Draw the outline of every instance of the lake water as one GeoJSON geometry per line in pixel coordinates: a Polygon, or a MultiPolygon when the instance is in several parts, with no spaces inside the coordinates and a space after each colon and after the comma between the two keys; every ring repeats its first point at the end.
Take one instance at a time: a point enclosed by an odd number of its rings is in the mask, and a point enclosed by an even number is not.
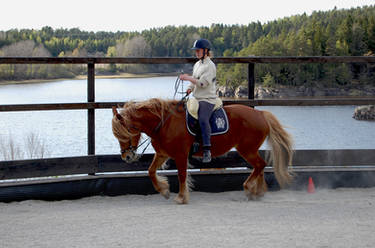
{"type": "MultiPolygon", "coordinates": [[[[273,112],[287,128],[294,138],[296,149],[375,149],[375,122],[354,120],[352,116],[355,106],[291,107],[268,106],[256,108],[273,112]]],[[[48,157],[77,156],[87,155],[87,110],[65,110],[60,111],[0,112],[0,144],[7,144],[11,139],[22,151],[26,151],[25,138],[31,134],[37,135],[44,144],[48,152],[48,157]]],[[[86,80],[67,80],[54,82],[32,84],[0,85],[0,104],[64,103],[73,102],[86,102],[87,96],[87,89],[86,80]]],[[[96,79],[96,102],[106,102],[136,100],[144,100],[152,97],[173,98],[175,77],[159,77],[155,78],[107,79],[96,79]]],[[[96,110],[96,154],[119,154],[118,144],[111,131],[111,123],[112,113],[110,109],[96,110]]],[[[153,152],[151,147],[145,152],[153,152]]],[[[0,150],[0,160],[3,158],[0,150]]]]}

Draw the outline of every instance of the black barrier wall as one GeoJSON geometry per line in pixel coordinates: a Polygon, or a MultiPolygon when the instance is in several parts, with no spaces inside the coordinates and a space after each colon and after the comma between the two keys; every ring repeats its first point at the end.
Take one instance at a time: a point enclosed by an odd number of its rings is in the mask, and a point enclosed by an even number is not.
{"type": "MultiPolygon", "coordinates": [[[[136,163],[128,164],[122,161],[119,155],[110,155],[32,160],[0,162],[0,178],[4,180],[0,181],[0,201],[7,202],[35,199],[42,200],[52,200],[75,199],[83,197],[98,195],[114,196],[128,194],[151,194],[156,193],[147,174],[147,169],[152,160],[153,154],[146,154],[136,163]],[[23,177],[29,180],[16,180],[23,177]]],[[[375,150],[300,150],[295,153],[293,168],[295,179],[288,189],[301,190],[306,190],[309,177],[313,177],[316,188],[358,187],[375,187],[375,150]]],[[[194,182],[194,191],[219,192],[237,190],[242,190],[242,184],[250,174],[252,168],[235,152],[231,152],[224,156],[215,158],[207,170],[207,165],[195,159],[189,161],[194,168],[188,171],[194,182]]],[[[159,174],[167,176],[171,187],[171,192],[177,192],[178,188],[177,174],[173,160],[168,160],[166,170],[159,170],[159,174]]],[[[272,167],[265,167],[265,178],[270,190],[276,190],[280,187],[274,177],[272,167]]],[[[261,151],[261,155],[265,156],[265,151],[261,151]]]]}

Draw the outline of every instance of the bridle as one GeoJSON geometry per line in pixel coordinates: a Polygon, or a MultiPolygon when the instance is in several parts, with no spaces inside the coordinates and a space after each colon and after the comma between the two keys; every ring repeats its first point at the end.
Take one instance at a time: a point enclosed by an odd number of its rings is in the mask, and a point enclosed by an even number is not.
{"type": "MultiPolygon", "coordinates": [[[[142,156],[148,147],[150,145],[151,141],[150,137],[149,137],[143,141],[139,144],[135,146],[132,145],[132,141],[130,137],[129,140],[129,144],[128,148],[120,150],[121,154],[122,155],[127,153],[131,153],[134,156],[138,156],[138,158],[142,156]],[[146,143],[147,141],[148,143],[143,150],[142,153],[138,154],[136,152],[139,147],[146,143]]],[[[164,120],[160,120],[160,121],[157,126],[153,129],[153,133],[157,133],[164,124],[171,116],[172,114],[170,110],[169,113],[164,120]]],[[[121,115],[116,116],[122,121],[123,126],[127,128],[128,132],[131,134],[130,128],[134,129],[138,132],[141,133],[141,132],[138,127],[133,126],[127,127],[129,126],[125,125],[124,120],[121,115]]],[[[176,110],[178,111],[178,108],[185,103],[188,96],[188,94],[187,94],[181,98],[176,106],[176,110]]],[[[174,97],[175,97],[180,84],[183,81],[179,79],[179,76],[178,76],[175,83],[175,92],[174,97]]]]}
{"type": "Polygon", "coordinates": [[[129,141],[130,145],[129,144],[128,148],[124,149],[121,149],[121,155],[122,155],[129,152],[131,153],[135,153],[135,152],[137,148],[134,148],[134,146],[132,146],[131,142],[131,138],[129,141]]]}
{"type": "MultiPolygon", "coordinates": [[[[121,155],[128,153],[130,153],[134,156],[139,156],[139,157],[143,155],[145,151],[150,144],[150,143],[147,144],[140,155],[137,155],[136,150],[140,147],[145,143],[151,139],[149,138],[148,138],[143,141],[135,146],[132,145],[132,140],[130,137],[128,142],[129,144],[129,146],[125,149],[121,149],[120,151],[121,155]]],[[[132,126],[128,127],[128,126],[123,123],[122,123],[125,128],[126,126],[127,131],[131,134],[133,133],[130,130],[130,128],[132,128],[136,130],[137,132],[141,133],[141,132],[138,127],[132,126]]],[[[124,119],[120,120],[123,121],[123,120],[124,119]]]]}
{"type": "MultiPolygon", "coordinates": [[[[120,150],[121,154],[122,155],[126,153],[130,153],[134,155],[138,155],[136,154],[136,150],[140,147],[145,143],[151,139],[149,138],[146,139],[136,146],[133,146],[130,138],[129,140],[129,144],[131,144],[127,147],[129,148],[123,149],[120,150]]],[[[139,156],[142,156],[147,148],[150,144],[151,143],[148,143],[139,156]]]]}

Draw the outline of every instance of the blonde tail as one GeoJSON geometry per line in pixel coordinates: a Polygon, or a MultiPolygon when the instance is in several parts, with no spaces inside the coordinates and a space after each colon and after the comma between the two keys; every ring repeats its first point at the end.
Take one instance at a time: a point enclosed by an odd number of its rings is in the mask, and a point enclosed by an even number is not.
{"type": "Polygon", "coordinates": [[[293,176],[291,172],[289,172],[288,167],[292,165],[293,153],[293,141],[291,136],[282,126],[276,117],[271,113],[267,111],[263,111],[263,115],[269,127],[270,131],[268,137],[268,143],[271,147],[271,153],[268,159],[268,164],[273,163],[274,173],[277,180],[280,185],[280,187],[284,187],[292,182],[293,176]]]}

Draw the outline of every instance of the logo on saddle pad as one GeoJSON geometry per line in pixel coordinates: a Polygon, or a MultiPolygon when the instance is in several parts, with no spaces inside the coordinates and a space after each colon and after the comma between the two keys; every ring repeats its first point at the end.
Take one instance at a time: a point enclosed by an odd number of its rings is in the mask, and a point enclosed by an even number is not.
{"type": "MultiPolygon", "coordinates": [[[[229,124],[227,116],[225,111],[221,106],[221,99],[219,103],[220,104],[215,105],[214,111],[211,116],[210,120],[209,120],[211,128],[211,135],[216,135],[223,134],[227,132],[229,128],[229,124]]],[[[192,104],[191,102],[191,98],[190,98],[187,105],[186,116],[186,122],[187,128],[190,134],[194,136],[201,133],[200,132],[200,128],[198,120],[198,114],[197,116],[199,106],[198,101],[194,99],[192,104]]]]}
{"type": "Polygon", "coordinates": [[[217,128],[220,129],[224,129],[226,124],[225,119],[221,117],[217,117],[219,118],[216,118],[215,123],[217,128]]]}

